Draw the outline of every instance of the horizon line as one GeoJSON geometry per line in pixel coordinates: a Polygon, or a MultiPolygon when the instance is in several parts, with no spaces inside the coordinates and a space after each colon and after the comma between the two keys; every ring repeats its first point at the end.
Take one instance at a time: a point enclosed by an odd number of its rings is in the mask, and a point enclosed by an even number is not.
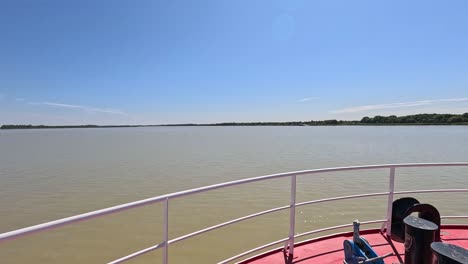
{"type": "MultiPolygon", "coordinates": [[[[35,125],[31,124],[1,124],[1,127],[7,126],[24,127],[55,127],[72,128],[87,127],[91,128],[96,127],[139,127],[162,126],[213,126],[217,125],[238,124],[262,124],[269,123],[276,124],[299,123],[322,122],[330,121],[345,122],[361,122],[362,119],[370,116],[362,116],[360,120],[339,119],[341,120],[335,119],[309,120],[307,121],[296,120],[292,121],[229,121],[209,123],[194,123],[190,122],[180,123],[171,123],[149,124],[103,124],[99,125],[95,124],[84,124],[62,125],[51,125],[39,124],[35,125]]],[[[393,115],[389,115],[385,116],[381,115],[376,115],[369,118],[374,118],[378,116],[385,117],[389,117],[393,116],[400,117],[416,116],[421,115],[444,115],[461,116],[468,113],[460,114],[436,113],[425,113],[406,115],[399,116],[393,115]]]]}

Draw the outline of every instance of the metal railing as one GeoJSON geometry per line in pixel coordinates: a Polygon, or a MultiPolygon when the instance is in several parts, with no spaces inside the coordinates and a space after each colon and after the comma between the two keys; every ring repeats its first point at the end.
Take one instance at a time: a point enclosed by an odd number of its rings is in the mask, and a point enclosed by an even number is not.
{"type": "MultiPolygon", "coordinates": [[[[352,224],[347,224],[319,229],[295,235],[295,207],[332,201],[385,195],[388,197],[387,212],[386,219],[361,222],[361,224],[368,224],[383,223],[382,230],[385,228],[388,235],[391,233],[391,226],[392,204],[394,195],[416,193],[451,192],[468,192],[468,189],[445,189],[402,191],[396,192],[394,188],[396,168],[433,167],[455,167],[468,166],[468,162],[459,162],[455,163],[420,163],[373,165],[329,168],[298,171],[268,175],[233,181],[159,196],[119,205],[57,220],[0,234],[0,242],[6,240],[29,234],[54,228],[61,226],[126,210],[156,203],[163,203],[163,241],[157,244],[112,261],[109,264],[121,263],[146,253],[162,248],[162,260],[164,264],[169,263],[168,254],[169,245],[203,233],[252,218],[282,210],[290,209],[289,224],[289,237],[263,245],[240,254],[220,262],[220,264],[228,263],[258,251],[281,243],[285,243],[285,248],[291,256],[294,254],[294,243],[296,238],[318,233],[352,226],[352,224]],[[168,235],[169,215],[169,201],[172,199],[218,189],[261,181],[282,178],[291,177],[291,186],[290,201],[289,205],[274,208],[228,221],[175,238],[170,240],[168,235]],[[327,198],[297,203],[296,202],[296,180],[299,175],[360,170],[375,170],[377,169],[389,169],[389,185],[388,192],[370,193],[327,198]]],[[[442,218],[447,219],[468,218],[468,216],[443,216],[442,218]]]]}

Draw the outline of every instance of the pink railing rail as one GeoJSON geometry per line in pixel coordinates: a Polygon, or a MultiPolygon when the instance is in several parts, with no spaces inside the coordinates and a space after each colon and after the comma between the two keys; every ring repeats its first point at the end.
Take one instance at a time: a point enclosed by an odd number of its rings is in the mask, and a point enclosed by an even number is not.
{"type": "MultiPolygon", "coordinates": [[[[457,167],[468,166],[468,162],[454,162],[450,163],[418,163],[396,164],[372,165],[330,168],[306,170],[268,175],[233,181],[208,186],[149,198],[65,218],[16,230],[0,234],[0,242],[41,231],[43,231],[85,220],[130,209],[160,202],[163,203],[163,241],[157,244],[112,261],[109,264],[121,263],[146,253],[162,248],[163,252],[162,260],[164,264],[169,263],[168,254],[169,245],[200,234],[242,221],[262,215],[286,209],[290,209],[290,218],[289,237],[263,245],[240,254],[220,262],[220,264],[228,263],[260,250],[282,243],[286,242],[285,246],[288,250],[289,254],[294,254],[294,242],[296,238],[327,231],[352,226],[352,224],[347,224],[319,229],[295,235],[295,207],[338,200],[361,198],[387,195],[388,199],[386,219],[361,222],[361,224],[367,224],[384,223],[381,229],[385,228],[388,235],[391,231],[390,220],[391,222],[393,195],[398,194],[444,192],[468,192],[468,189],[441,189],[425,190],[403,191],[397,192],[394,190],[395,172],[397,168],[432,167],[457,167]],[[228,221],[175,238],[170,240],[168,235],[169,215],[169,202],[171,199],[208,191],[249,183],[286,177],[291,177],[291,192],[289,205],[274,208],[228,221]],[[389,185],[388,192],[371,193],[334,197],[329,198],[296,203],[296,180],[297,176],[308,174],[361,170],[375,170],[378,169],[389,169],[389,185]]],[[[468,216],[442,216],[443,219],[447,219],[468,218],[468,216]]]]}

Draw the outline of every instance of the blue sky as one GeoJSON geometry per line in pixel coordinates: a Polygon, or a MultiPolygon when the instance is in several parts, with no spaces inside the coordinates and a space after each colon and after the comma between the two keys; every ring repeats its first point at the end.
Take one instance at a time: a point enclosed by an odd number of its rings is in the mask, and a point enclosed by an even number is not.
{"type": "Polygon", "coordinates": [[[207,1],[147,0],[131,1],[78,1],[12,0],[0,2],[0,124],[14,123],[49,124],[143,124],[239,121],[278,121],[324,119],[359,119],[363,116],[435,112],[458,113],[468,112],[468,2],[463,0],[443,1],[347,1],[328,0],[320,1],[227,1],[219,0],[207,1]]]}

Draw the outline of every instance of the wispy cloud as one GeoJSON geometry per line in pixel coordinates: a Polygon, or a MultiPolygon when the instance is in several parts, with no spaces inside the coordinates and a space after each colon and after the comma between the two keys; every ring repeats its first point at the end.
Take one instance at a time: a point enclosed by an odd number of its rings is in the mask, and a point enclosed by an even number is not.
{"type": "Polygon", "coordinates": [[[303,102],[312,100],[321,99],[318,97],[312,97],[308,98],[304,98],[297,101],[298,102],[303,102]]]}
{"type": "Polygon", "coordinates": [[[19,101],[25,101],[25,99],[23,98],[17,98],[14,100],[19,101]]]}
{"type": "Polygon", "coordinates": [[[407,102],[393,103],[383,104],[371,105],[357,106],[336,110],[330,111],[330,113],[354,113],[368,111],[385,109],[400,108],[420,106],[424,106],[436,104],[440,103],[455,102],[461,102],[468,101],[468,98],[452,98],[450,99],[423,100],[419,101],[407,102]]]}
{"type": "Polygon", "coordinates": [[[95,112],[111,114],[126,115],[128,114],[118,109],[106,108],[99,108],[80,105],[65,104],[61,103],[49,102],[32,102],[28,104],[37,105],[44,105],[53,107],[77,109],[89,112],[95,112]]]}

